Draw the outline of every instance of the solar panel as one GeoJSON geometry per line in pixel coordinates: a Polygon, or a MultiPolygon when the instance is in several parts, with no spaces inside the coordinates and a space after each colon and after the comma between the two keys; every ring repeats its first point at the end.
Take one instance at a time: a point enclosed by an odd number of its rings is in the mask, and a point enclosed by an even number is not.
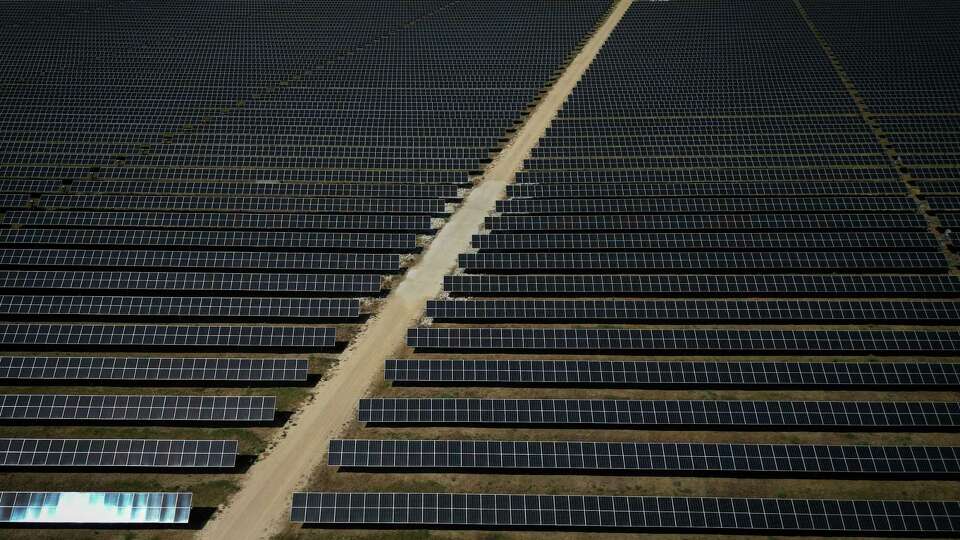
{"type": "Polygon", "coordinates": [[[53,381],[58,380],[143,381],[223,381],[280,382],[307,381],[308,361],[304,359],[199,358],[117,357],[39,357],[0,357],[0,379],[53,381]]]}
{"type": "MultiPolygon", "coordinates": [[[[768,165],[772,165],[790,169],[840,168],[846,166],[880,169],[886,169],[890,165],[879,152],[854,155],[838,155],[834,153],[820,153],[803,155],[782,153],[774,156],[754,155],[718,155],[714,152],[705,155],[681,156],[659,154],[616,156],[566,156],[559,158],[546,158],[531,156],[525,163],[525,168],[533,170],[561,170],[565,169],[592,170],[626,169],[638,172],[665,169],[700,169],[711,168],[752,169],[768,165]]],[[[618,107],[616,102],[607,103],[585,113],[600,114],[597,108],[607,108],[606,113],[621,114],[663,114],[671,112],[670,102],[664,106],[663,101],[684,102],[683,94],[671,96],[660,96],[660,100],[641,100],[647,106],[641,110],[618,107]]],[[[836,96],[833,103],[847,105],[849,101],[846,96],[836,96]]],[[[624,97],[647,98],[648,93],[638,92],[624,97]]],[[[755,104],[749,101],[744,108],[735,110],[741,113],[746,109],[753,109],[755,104]]],[[[794,108],[791,112],[804,112],[809,109],[804,106],[800,108],[794,108]]],[[[571,107],[574,95],[565,101],[565,107],[571,107]]],[[[610,93],[603,97],[611,96],[622,97],[624,92],[610,93]]],[[[722,115],[721,111],[707,109],[710,113],[722,115]]],[[[595,96],[593,104],[601,103],[595,96]]],[[[819,96],[820,100],[826,101],[825,96],[819,96]]]]}
{"type": "Polygon", "coordinates": [[[25,245],[74,247],[83,246],[131,246],[136,248],[159,247],[190,247],[204,249],[238,249],[249,248],[266,251],[292,250],[298,251],[336,250],[357,251],[395,251],[408,252],[417,249],[416,235],[411,233],[339,233],[291,232],[197,231],[140,230],[86,230],[64,229],[16,229],[0,232],[0,244],[19,246],[25,245]]]}
{"type": "Polygon", "coordinates": [[[908,191],[903,181],[889,181],[820,181],[798,182],[752,182],[730,183],[651,182],[647,183],[521,184],[507,185],[507,196],[511,198],[615,198],[683,196],[690,197],[761,196],[772,196],[870,194],[902,194],[908,191]]]}
{"type": "Polygon", "coordinates": [[[911,211],[916,209],[916,202],[910,197],[872,196],[868,197],[740,198],[663,198],[629,199],[522,199],[500,200],[496,201],[496,211],[507,214],[579,214],[630,213],[701,213],[806,212],[860,212],[911,211]]]}
{"type": "Polygon", "coordinates": [[[533,426],[576,425],[642,427],[648,428],[713,426],[758,429],[819,429],[872,430],[877,429],[951,431],[960,426],[960,402],[805,401],[669,400],[538,399],[366,398],[359,401],[358,420],[376,425],[426,424],[431,425],[518,425],[533,426]]]}
{"type": "Polygon", "coordinates": [[[351,183],[233,182],[179,181],[108,181],[78,180],[69,185],[72,192],[82,194],[176,194],[209,195],[214,194],[254,196],[349,197],[396,198],[432,198],[453,199],[458,197],[457,187],[451,184],[373,184],[351,183]]]}
{"type": "Polygon", "coordinates": [[[2,491],[0,495],[0,522],[14,524],[20,523],[107,524],[189,524],[192,501],[192,493],[132,492],[46,492],[2,491]]]}
{"type": "MultiPolygon", "coordinates": [[[[942,324],[960,321],[960,303],[947,300],[909,301],[903,300],[666,300],[429,300],[426,306],[426,316],[441,321],[571,321],[576,322],[599,321],[662,322],[728,322],[751,323],[758,321],[859,322],[909,322],[931,324],[942,324]]],[[[5,297],[0,296],[0,314],[4,311],[5,297]]]]}
{"type": "Polygon", "coordinates": [[[357,319],[360,315],[360,300],[356,298],[328,299],[312,298],[213,297],[186,297],[164,296],[147,297],[133,296],[54,296],[0,295],[0,315],[18,316],[24,318],[80,316],[110,319],[145,318],[161,318],[177,320],[194,318],[207,319],[305,320],[332,319],[357,319]]]}
{"type": "Polygon", "coordinates": [[[113,467],[136,468],[234,468],[239,445],[236,440],[156,440],[134,439],[56,439],[8,438],[0,440],[0,467],[113,467]]]}
{"type": "Polygon", "coordinates": [[[956,194],[960,193],[960,181],[956,180],[948,180],[944,181],[921,181],[915,183],[922,194],[956,194]]]}
{"type": "Polygon", "coordinates": [[[714,476],[752,474],[787,476],[825,475],[948,478],[960,474],[960,447],[914,446],[872,446],[797,444],[743,444],[680,442],[649,443],[641,442],[455,440],[372,440],[334,439],[329,442],[328,465],[352,470],[377,469],[413,471],[421,470],[570,471],[578,473],[611,472],[622,474],[708,474],[714,476]]]}
{"type": "MultiPolygon", "coordinates": [[[[321,169],[291,166],[280,168],[216,166],[151,167],[127,163],[123,165],[108,164],[100,167],[96,179],[110,181],[134,180],[145,181],[183,181],[280,182],[342,182],[470,185],[468,172],[461,170],[359,169],[321,169]]],[[[356,136],[391,135],[410,140],[410,136],[430,135],[439,136],[448,141],[452,138],[474,134],[496,139],[503,133],[503,127],[474,125],[469,126],[391,125],[382,122],[357,124],[338,119],[333,123],[316,124],[317,119],[295,118],[282,114],[251,119],[221,118],[204,126],[204,132],[214,137],[235,136],[257,136],[257,132],[265,129],[265,122],[269,120],[278,135],[305,135],[313,142],[318,135],[352,135],[356,136]]],[[[130,123],[142,123],[142,117],[135,117],[130,123]]],[[[193,137],[202,137],[203,133],[194,133],[193,137]]],[[[332,91],[328,85],[323,90],[332,91]]]]}
{"type": "Polygon", "coordinates": [[[897,272],[945,270],[946,262],[942,254],[934,252],[761,252],[739,251],[735,252],[651,252],[551,253],[465,253],[458,256],[459,266],[467,271],[478,272],[548,272],[596,270],[634,272],[655,272],[668,270],[694,272],[723,270],[788,271],[868,270],[875,271],[882,269],[897,272]]]}
{"type": "Polygon", "coordinates": [[[581,251],[652,250],[816,250],[839,251],[905,250],[916,251],[925,250],[938,251],[943,248],[931,233],[892,232],[836,233],[639,233],[575,234],[482,234],[473,236],[472,247],[484,251],[525,251],[542,250],[549,251],[564,250],[581,251]]]}
{"type": "MultiPolygon", "coordinates": [[[[561,116],[547,129],[548,138],[590,137],[621,137],[633,131],[639,131],[642,135],[663,136],[702,136],[708,134],[759,135],[809,137],[821,142],[821,132],[812,128],[821,128],[840,137],[861,136],[871,136],[858,115],[802,116],[759,116],[713,117],[708,124],[698,117],[608,117],[604,123],[586,123],[567,117],[561,112],[561,116]],[[662,130],[661,126],[673,129],[662,130]]],[[[571,177],[588,176],[588,181],[602,176],[620,180],[638,177],[636,171],[608,170],[604,171],[549,171],[548,175],[571,181],[571,177]]],[[[796,180],[811,179],[812,172],[804,170],[768,169],[765,173],[778,170],[796,180]]],[[[624,26],[616,29],[611,37],[616,41],[629,35],[620,31],[630,22],[629,16],[621,21],[624,26]]],[[[712,172],[717,175],[741,171],[718,170],[712,172]]],[[[646,37],[657,39],[661,36],[652,34],[646,37]]],[[[675,173],[684,171],[666,171],[664,173],[675,173]]],[[[600,61],[607,59],[601,54],[600,61]]],[[[615,82],[604,79],[604,83],[615,82]]],[[[583,91],[586,85],[576,91],[583,91]]],[[[532,175],[534,171],[526,171],[532,175]]]]}
{"type": "Polygon", "coordinates": [[[914,213],[891,213],[876,214],[783,214],[673,215],[669,214],[649,215],[576,215],[536,216],[509,215],[486,217],[485,226],[494,232],[517,231],[660,231],[669,232],[702,230],[723,231],[746,230],[754,231],[823,230],[853,231],[858,230],[926,230],[929,226],[923,217],[914,213]]]}
{"type": "Polygon", "coordinates": [[[416,349],[463,350],[507,350],[526,353],[542,350],[603,352],[608,351],[634,351],[671,353],[700,351],[720,353],[735,352],[750,354],[781,352],[872,354],[954,354],[960,351],[960,332],[946,331],[882,330],[808,330],[644,329],[467,328],[435,328],[419,327],[408,329],[407,345],[416,349]]]}
{"type": "Polygon", "coordinates": [[[63,187],[63,183],[59,180],[29,179],[3,179],[0,183],[0,190],[4,193],[51,193],[60,191],[63,187]]]}
{"type": "Polygon", "coordinates": [[[336,328],[327,328],[292,326],[205,326],[149,325],[71,324],[9,324],[0,324],[0,345],[8,350],[49,349],[54,347],[58,350],[95,348],[99,350],[140,350],[156,348],[165,349],[200,350],[275,349],[288,351],[329,349],[335,346],[336,328]]]}
{"type": "Polygon", "coordinates": [[[340,213],[358,213],[381,214],[385,213],[442,215],[446,213],[445,201],[437,199],[378,199],[332,198],[260,197],[232,197],[226,196],[210,197],[188,196],[58,195],[43,195],[37,206],[47,209],[90,209],[115,210],[119,209],[140,210],[275,212],[340,213]]]}
{"type": "Polygon", "coordinates": [[[690,361],[492,360],[455,359],[449,360],[387,359],[385,363],[385,380],[397,383],[456,385],[627,387],[733,388],[772,387],[858,388],[919,389],[950,388],[960,384],[960,365],[952,363],[900,362],[852,363],[847,362],[715,361],[690,361]]]}
{"type": "MultiPolygon", "coordinates": [[[[729,183],[763,181],[806,182],[817,180],[899,180],[892,168],[802,168],[798,169],[780,168],[710,168],[657,169],[650,171],[615,169],[520,170],[517,174],[517,184],[579,184],[624,183],[650,181],[689,182],[712,182],[729,183]]],[[[671,117],[667,119],[652,120],[631,118],[627,121],[635,123],[625,127],[650,132],[657,130],[675,134],[703,135],[706,127],[702,118],[692,117],[687,120],[681,117],[671,117]],[[686,127],[678,124],[687,121],[686,127]]],[[[624,118],[606,117],[603,124],[566,119],[562,111],[554,120],[550,130],[576,130],[597,132],[601,130],[609,130],[618,135],[623,135],[625,126],[615,124],[624,118]]],[[[869,133],[861,118],[851,115],[844,120],[853,121],[840,131],[854,130],[869,133]]],[[[781,124],[759,127],[769,133],[780,134],[794,132],[798,127],[781,124]]],[[[734,133],[741,132],[745,129],[758,129],[755,125],[745,126],[739,125],[732,128],[734,133]]],[[[737,122],[761,120],[755,117],[742,117],[728,119],[737,122]]],[[[840,117],[818,116],[817,121],[831,122],[840,117]]],[[[789,121],[793,125],[801,117],[795,117],[789,121]]],[[[760,121],[771,121],[768,116],[760,121]]],[[[540,143],[549,141],[547,136],[540,143]]]]}
{"type": "Polygon", "coordinates": [[[942,215],[937,216],[942,228],[955,228],[960,227],[960,214],[946,214],[942,215]]]}
{"type": "Polygon", "coordinates": [[[30,196],[27,194],[0,194],[0,209],[24,208],[30,201],[30,196]]]}
{"type": "Polygon", "coordinates": [[[290,270],[361,271],[395,273],[400,271],[400,256],[395,254],[304,253],[287,252],[241,251],[218,252],[212,251],[88,250],[54,249],[0,249],[0,266],[33,268],[38,266],[101,267],[112,269],[118,267],[183,269],[188,268],[209,268],[263,270],[267,269],[290,270]]]}
{"type": "MultiPolygon", "coordinates": [[[[565,275],[464,275],[444,275],[444,291],[454,295],[477,296],[499,295],[508,296],[641,296],[645,297],[658,296],[674,297],[679,296],[840,296],[859,297],[892,296],[951,297],[960,295],[960,277],[944,275],[737,275],[733,274],[695,275],[626,275],[619,274],[565,275]]],[[[0,272],[0,287],[3,282],[0,272]]]]}
{"type": "Polygon", "coordinates": [[[268,422],[274,419],[276,403],[275,396],[124,395],[68,395],[46,394],[0,394],[0,420],[12,422],[51,421],[118,422],[164,423],[169,422],[268,422]]]}
{"type": "Polygon", "coordinates": [[[469,529],[484,528],[549,530],[570,529],[677,531],[759,532],[888,533],[901,535],[915,533],[945,534],[960,531],[960,503],[950,501],[840,500],[570,495],[411,493],[352,493],[296,492],[293,496],[291,520],[296,523],[365,526],[409,526],[469,529]]]}
{"type": "Polygon", "coordinates": [[[310,230],[364,231],[386,231],[432,232],[431,217],[421,215],[340,215],[239,213],[109,212],[53,211],[13,211],[4,214],[0,223],[40,227],[67,227],[164,228],[209,229],[243,229],[266,230],[286,229],[299,231],[310,230]]]}
{"type": "Polygon", "coordinates": [[[930,210],[934,212],[953,212],[960,211],[960,197],[954,196],[929,196],[925,198],[925,200],[929,206],[930,210]]]}
{"type": "Polygon", "coordinates": [[[0,271],[0,289],[23,290],[103,290],[120,291],[127,290],[176,291],[264,293],[295,293],[299,295],[330,294],[349,294],[368,295],[378,293],[381,289],[382,276],[374,274],[336,274],[244,273],[140,272],[78,271],[0,271]]]}

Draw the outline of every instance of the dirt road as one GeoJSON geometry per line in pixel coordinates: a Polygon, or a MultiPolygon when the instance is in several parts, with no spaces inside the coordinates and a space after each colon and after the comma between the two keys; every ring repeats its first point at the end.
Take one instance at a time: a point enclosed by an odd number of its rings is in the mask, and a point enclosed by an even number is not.
{"type": "Polygon", "coordinates": [[[386,357],[404,342],[406,331],[421,315],[426,301],[441,292],[442,277],[455,267],[457,255],[469,247],[471,236],[479,230],[485,217],[491,212],[522,164],[628,7],[630,1],[622,1],[576,57],[499,156],[487,169],[479,186],[474,189],[427,249],[419,263],[408,271],[399,286],[389,295],[378,314],[372,318],[341,357],[341,362],[330,378],[313,389],[313,401],[291,419],[290,427],[269,454],[248,471],[243,487],[230,501],[227,507],[197,535],[202,540],[264,539],[280,532],[288,522],[291,494],[307,480],[311,472],[320,465],[329,439],[338,435],[344,425],[354,417],[356,404],[379,373],[386,357]]]}

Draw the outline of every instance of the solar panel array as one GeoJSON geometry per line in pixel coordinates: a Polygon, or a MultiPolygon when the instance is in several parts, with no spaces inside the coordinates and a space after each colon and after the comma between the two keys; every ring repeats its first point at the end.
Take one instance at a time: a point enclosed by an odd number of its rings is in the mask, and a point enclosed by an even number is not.
{"type": "Polygon", "coordinates": [[[220,320],[241,319],[266,321],[292,319],[311,321],[336,319],[341,320],[357,319],[360,315],[360,299],[259,298],[235,297],[180,297],[66,296],[0,295],[0,316],[14,316],[18,319],[80,317],[87,319],[103,319],[158,318],[171,320],[212,319],[220,320]]]}
{"type": "Polygon", "coordinates": [[[2,224],[38,227],[112,228],[135,229],[141,234],[149,234],[145,229],[275,230],[291,230],[381,232],[429,232],[433,229],[430,216],[364,215],[321,215],[299,214],[154,212],[71,212],[53,211],[39,212],[29,211],[17,212],[6,212],[0,222],[2,224]]]}
{"type": "Polygon", "coordinates": [[[521,253],[468,253],[459,255],[459,264],[465,271],[473,273],[557,273],[587,271],[610,273],[674,272],[689,273],[742,272],[746,271],[782,273],[791,271],[821,273],[834,271],[845,272],[858,272],[877,271],[902,273],[917,272],[939,272],[945,268],[945,257],[939,252],[832,252],[798,251],[776,252],[738,251],[734,252],[595,252],[521,253]]]}
{"type": "Polygon", "coordinates": [[[212,293],[216,291],[243,294],[286,294],[304,297],[308,295],[374,295],[381,290],[382,277],[374,274],[327,274],[255,273],[229,274],[209,272],[67,271],[0,271],[0,289],[7,291],[61,292],[98,290],[111,291],[150,291],[155,294],[173,293],[212,293]]]}
{"type": "Polygon", "coordinates": [[[576,529],[742,533],[865,533],[911,535],[950,535],[960,531],[960,503],[939,501],[781,499],[741,498],[567,495],[427,493],[296,492],[293,496],[291,520],[298,523],[364,527],[430,527],[531,529],[535,530],[576,529]]]}
{"type": "MultiPolygon", "coordinates": [[[[9,467],[87,467],[93,486],[109,488],[120,468],[189,468],[219,476],[234,472],[237,452],[258,453],[285,414],[276,415],[276,391],[254,387],[311,386],[336,356],[454,210],[475,180],[611,5],[608,0],[570,3],[424,0],[397,3],[324,1],[176,2],[165,4],[98,2],[0,5],[0,197],[0,379],[24,389],[7,392],[0,417],[26,431],[50,422],[73,424],[69,436],[90,435],[89,439],[2,439],[0,453],[9,467]],[[182,440],[152,440],[142,427],[173,422],[182,440]],[[206,440],[222,424],[241,442],[206,440]],[[152,395],[169,385],[190,387],[189,394],[152,395]],[[194,387],[241,387],[224,393],[194,387]],[[73,387],[121,387],[83,392],[73,387]],[[118,438],[97,439],[105,428],[118,438]]],[[[183,524],[189,519],[190,495],[174,501],[144,501],[136,494],[22,494],[0,504],[0,521],[93,523],[110,514],[117,523],[183,524]]],[[[187,484],[201,486],[204,506],[222,505],[223,492],[204,483],[234,484],[233,477],[190,478],[187,484]]],[[[295,409],[307,393],[289,389],[281,406],[295,409]]],[[[26,476],[12,470],[11,490],[26,476]]]]}
{"type": "Polygon", "coordinates": [[[0,251],[0,267],[25,269],[48,268],[101,268],[105,269],[128,268],[147,270],[156,269],[214,269],[226,271],[259,271],[340,272],[399,273],[401,269],[400,255],[339,253],[307,253],[252,251],[182,251],[71,249],[28,249],[9,249],[0,251]]]}
{"type": "Polygon", "coordinates": [[[332,251],[409,252],[416,249],[416,236],[411,233],[326,233],[217,231],[119,230],[30,229],[26,228],[0,232],[0,244],[14,246],[35,245],[68,247],[82,245],[90,246],[180,248],[262,249],[267,251],[283,249],[297,251],[332,251]]]}
{"type": "Polygon", "coordinates": [[[960,42],[954,30],[958,17],[956,7],[948,3],[926,2],[915,5],[902,2],[883,2],[878,5],[865,1],[847,2],[834,6],[821,2],[803,0],[801,4],[807,16],[820,31],[855,87],[887,143],[887,149],[896,159],[898,169],[919,190],[931,213],[939,218],[941,227],[952,230],[952,214],[958,212],[956,182],[960,177],[960,151],[956,140],[960,132],[960,100],[952,90],[960,74],[954,62],[948,61],[960,52],[960,42]],[[879,61],[884,65],[882,70],[873,68],[879,61]],[[843,24],[856,19],[857,25],[843,24]]]}
{"type": "Polygon", "coordinates": [[[68,395],[46,394],[0,394],[0,420],[18,422],[40,421],[115,422],[161,423],[166,422],[268,422],[274,420],[276,398],[272,396],[195,396],[173,395],[68,395]]]}
{"type": "Polygon", "coordinates": [[[0,496],[0,523],[11,524],[52,524],[169,525],[189,523],[193,497],[191,493],[178,492],[49,492],[1,491],[0,496]]]}
{"type": "Polygon", "coordinates": [[[665,274],[642,275],[636,274],[542,275],[480,275],[459,274],[444,276],[444,290],[453,296],[567,296],[716,297],[770,296],[811,297],[960,297],[960,277],[948,275],[893,275],[843,274],[821,275],[789,274],[701,274],[687,275],[665,274]]]}
{"type": "Polygon", "coordinates": [[[341,468],[341,487],[374,473],[390,475],[383,485],[425,472],[451,491],[462,485],[460,474],[484,472],[486,488],[575,493],[584,485],[575,475],[607,475],[601,495],[533,495],[309,492],[293,494],[292,521],[323,527],[575,530],[752,534],[891,536],[955,536],[960,526],[960,503],[948,502],[789,499],[793,485],[768,478],[820,478],[813,490],[830,494],[859,490],[841,483],[851,478],[920,481],[902,492],[925,500],[932,492],[956,499],[957,491],[922,482],[960,475],[956,435],[960,404],[945,395],[959,384],[958,281],[949,228],[960,228],[960,186],[955,74],[957,7],[943,2],[849,1],[694,2],[635,2],[630,5],[467,250],[407,337],[408,349],[383,366],[388,384],[358,403],[358,419],[377,430],[330,442],[327,465],[341,468]],[[638,474],[662,477],[731,477],[737,480],[631,483],[611,478],[638,474]],[[711,491],[774,495],[771,499],[643,496],[676,493],[707,495],[711,491]],[[918,432],[936,432],[936,444],[902,444],[918,432]],[[577,429],[583,440],[556,440],[556,429],[577,429]],[[430,439],[453,429],[470,439],[430,439]],[[490,429],[509,430],[515,441],[491,437],[490,429]],[[777,436],[784,431],[816,432],[795,437],[777,436]],[[636,388],[657,392],[643,400],[636,388]],[[889,392],[913,392],[897,400],[889,392]]]}
{"type": "Polygon", "coordinates": [[[922,389],[954,387],[960,383],[960,363],[914,362],[852,363],[830,362],[739,361],[721,362],[710,361],[576,360],[483,360],[463,359],[447,360],[387,359],[385,366],[385,380],[411,384],[426,383],[460,385],[526,385],[571,386],[730,388],[771,387],[798,388],[865,388],[886,387],[899,389],[912,387],[922,389]]]}
{"type": "Polygon", "coordinates": [[[957,70],[948,59],[960,52],[960,43],[952,28],[958,17],[953,5],[925,2],[914,10],[899,2],[887,2],[875,9],[863,2],[851,2],[829,12],[819,2],[803,2],[805,10],[832,45],[832,49],[864,99],[864,105],[875,118],[875,129],[883,134],[900,171],[917,188],[927,205],[926,210],[935,217],[951,249],[957,250],[955,235],[957,224],[960,152],[956,144],[960,133],[960,102],[950,89],[957,77],[957,70]],[[882,79],[864,67],[880,60],[887,66],[882,79]],[[842,20],[858,20],[855,29],[843,24],[842,20]],[[881,40],[875,32],[882,32],[885,37],[881,40]]]}
{"type": "MultiPolygon", "coordinates": [[[[652,429],[954,432],[960,422],[960,404],[939,399],[614,399],[590,395],[590,387],[734,388],[934,390],[954,388],[959,342],[953,228],[960,223],[956,10],[949,2],[783,0],[738,2],[635,2],[588,69],[443,288],[460,299],[437,298],[406,341],[414,350],[456,352],[464,358],[389,360],[387,380],[424,385],[485,385],[492,395],[476,399],[390,394],[360,401],[359,420],[393,426],[555,427],[652,429]],[[503,398],[489,386],[563,386],[570,396],[503,398]],[[781,356],[788,358],[659,361],[643,356],[679,354],[781,356]],[[842,362],[816,362],[791,356],[841,355],[842,362]],[[578,353],[572,361],[534,358],[545,353],[578,353]]],[[[202,426],[270,424],[276,420],[277,397],[249,389],[232,393],[46,392],[27,385],[272,386],[309,380],[307,354],[331,352],[389,289],[439,227],[604,15],[610,2],[446,2],[217,2],[7,3],[1,7],[0,211],[0,378],[26,389],[0,395],[0,420],[22,427],[49,423],[202,426]]],[[[960,529],[960,504],[951,501],[710,498],[596,495],[345,493],[296,493],[291,516],[295,522],[342,527],[497,528],[811,534],[956,536],[960,529]]],[[[954,478],[959,450],[950,446],[554,441],[413,441],[332,441],[330,463],[351,468],[469,471],[684,475],[879,475],[891,478],[954,478]]],[[[142,439],[0,439],[0,467],[97,467],[94,483],[108,482],[110,469],[142,468],[211,470],[236,466],[237,441],[142,439]]],[[[191,493],[24,492],[0,492],[0,523],[187,524],[191,493]]]]}
{"type": "Polygon", "coordinates": [[[141,468],[231,468],[235,466],[239,442],[232,440],[154,440],[132,439],[18,439],[0,439],[0,467],[118,467],[141,468]]]}
{"type": "Polygon", "coordinates": [[[487,424],[548,426],[555,425],[584,425],[642,427],[714,426],[718,428],[765,429],[806,428],[861,430],[881,429],[910,431],[915,430],[952,431],[960,426],[960,402],[778,401],[753,401],[549,399],[372,398],[359,400],[359,421],[389,425],[401,424],[456,425],[487,424]]]}
{"type": "Polygon", "coordinates": [[[336,336],[334,328],[303,326],[229,326],[120,324],[0,323],[0,347],[9,350],[23,350],[32,349],[66,351],[85,350],[121,350],[125,351],[151,349],[176,350],[180,352],[209,351],[234,352],[238,350],[311,351],[334,348],[336,336]]]}
{"type": "MultiPolygon", "coordinates": [[[[427,326],[409,330],[408,345],[417,349],[533,353],[547,351],[660,353],[699,352],[885,354],[960,352],[948,334],[931,335],[901,325],[955,325],[957,321],[946,312],[957,308],[943,237],[934,232],[926,209],[950,208],[957,196],[947,188],[918,199],[908,177],[868,113],[892,116],[856,102],[856,75],[846,82],[825,41],[849,28],[822,3],[810,0],[810,16],[791,1],[744,5],[642,2],[630,7],[546,131],[469,250],[458,257],[459,270],[444,280],[444,291],[463,300],[438,299],[427,304],[427,326]],[[688,329],[675,326],[697,323],[745,325],[760,323],[879,325],[865,332],[861,329],[688,329]],[[831,20],[825,36],[815,33],[816,12],[831,20]],[[464,327],[464,324],[518,322],[525,327],[464,327]],[[662,331],[629,325],[674,324],[662,331]],[[570,327],[600,322],[604,329],[570,327]]],[[[891,43],[871,51],[880,34],[855,32],[839,40],[884,106],[893,103],[875,70],[891,43]]],[[[865,16],[871,28],[886,27],[904,7],[888,7],[865,16]]],[[[892,52],[906,75],[910,58],[930,52],[914,44],[892,52]]],[[[851,1],[840,11],[854,20],[870,3],[851,1]]],[[[896,91],[924,95],[923,85],[914,79],[896,91]]],[[[944,76],[922,61],[919,68],[928,82],[944,76]]],[[[953,8],[927,6],[928,14],[947,15],[953,8]]]]}
{"type": "Polygon", "coordinates": [[[329,444],[328,465],[351,469],[442,470],[555,470],[585,472],[616,471],[637,474],[664,472],[675,474],[773,474],[787,476],[822,475],[883,475],[913,477],[923,476],[949,478],[960,474],[960,447],[843,446],[839,445],[785,444],[650,443],[638,442],[538,441],[414,440],[375,440],[333,439],[329,444]]]}
{"type": "Polygon", "coordinates": [[[612,352],[640,354],[647,353],[673,354],[680,353],[702,353],[717,354],[732,353],[755,354],[794,353],[813,354],[902,354],[954,355],[960,346],[960,331],[894,330],[761,330],[739,329],[668,329],[598,328],[451,328],[420,327],[408,329],[407,342],[411,348],[426,350],[453,350],[473,352],[507,352],[525,354],[541,351],[575,351],[588,354],[599,354],[612,352]]]}
{"type": "Polygon", "coordinates": [[[802,249],[836,251],[925,249],[935,251],[940,250],[940,245],[932,235],[921,233],[904,233],[889,232],[885,233],[712,233],[696,233],[674,234],[665,233],[549,234],[518,234],[506,235],[494,234],[474,235],[473,246],[481,251],[567,251],[692,250],[768,250],[802,249]]]}
{"type": "MultiPolygon", "coordinates": [[[[565,321],[682,322],[748,322],[752,321],[821,322],[908,322],[926,324],[960,323],[960,304],[947,300],[908,301],[816,300],[526,300],[434,300],[427,303],[426,316],[438,321],[512,321],[535,322],[565,321]]],[[[0,310],[4,309],[6,297],[0,296],[0,310]]]]}
{"type": "Polygon", "coordinates": [[[26,357],[0,357],[0,379],[56,381],[122,381],[241,382],[287,382],[306,381],[309,367],[307,359],[206,358],[114,357],[81,357],[77,356],[55,357],[30,356],[26,357]]]}

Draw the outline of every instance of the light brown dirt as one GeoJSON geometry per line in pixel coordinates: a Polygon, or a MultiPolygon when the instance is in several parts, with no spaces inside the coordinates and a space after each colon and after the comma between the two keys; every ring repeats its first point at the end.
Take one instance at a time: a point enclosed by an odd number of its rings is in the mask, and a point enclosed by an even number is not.
{"type": "Polygon", "coordinates": [[[630,4],[628,0],[619,3],[539,104],[510,143],[487,169],[478,187],[472,191],[415,265],[343,355],[335,373],[313,391],[313,400],[294,416],[284,438],[279,440],[271,452],[251,468],[242,488],[224,509],[197,536],[203,540],[264,539],[280,532],[287,523],[292,492],[305,485],[312,471],[321,464],[328,440],[342,432],[355,415],[355,405],[379,373],[384,360],[396,349],[404,345],[406,330],[420,318],[426,301],[441,292],[442,276],[455,267],[457,254],[469,248],[471,236],[479,230],[485,217],[495,208],[495,201],[504,196],[505,190],[568,96],[630,4]]]}

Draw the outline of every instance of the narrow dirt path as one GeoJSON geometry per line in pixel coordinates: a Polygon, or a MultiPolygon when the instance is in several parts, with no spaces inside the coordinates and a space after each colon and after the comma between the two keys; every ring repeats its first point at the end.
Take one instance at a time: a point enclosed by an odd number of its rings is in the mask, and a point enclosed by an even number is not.
{"type": "Polygon", "coordinates": [[[504,196],[505,190],[568,96],[630,4],[630,0],[621,0],[518,131],[511,142],[486,170],[479,186],[474,189],[427,249],[419,263],[408,271],[398,287],[390,294],[379,311],[344,353],[334,374],[314,389],[313,400],[291,419],[289,428],[266,457],[254,464],[248,472],[241,490],[231,499],[227,507],[197,535],[202,540],[264,539],[279,533],[288,522],[291,494],[303,485],[313,470],[321,464],[328,440],[337,435],[354,416],[356,404],[379,373],[385,359],[405,341],[406,330],[418,320],[428,299],[435,297],[441,290],[443,276],[455,267],[458,254],[469,248],[472,235],[479,231],[484,219],[495,207],[495,202],[504,196]]]}

